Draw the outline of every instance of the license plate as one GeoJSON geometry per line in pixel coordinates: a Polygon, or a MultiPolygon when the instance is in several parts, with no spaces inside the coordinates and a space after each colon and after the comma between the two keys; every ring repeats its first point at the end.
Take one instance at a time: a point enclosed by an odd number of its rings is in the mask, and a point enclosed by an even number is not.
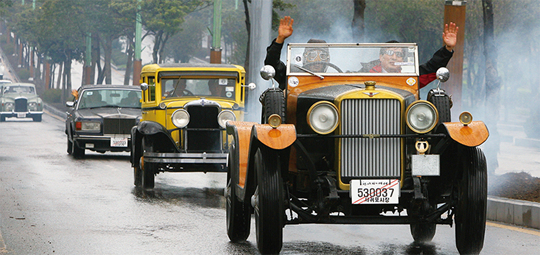
{"type": "Polygon", "coordinates": [[[111,137],[111,142],[110,146],[113,147],[127,147],[128,145],[128,139],[127,137],[121,138],[123,137],[111,137]]]}
{"type": "Polygon", "coordinates": [[[26,118],[26,113],[17,113],[17,118],[26,118]]]}
{"type": "Polygon", "coordinates": [[[351,180],[350,185],[351,200],[352,204],[399,204],[400,187],[398,179],[378,179],[376,180],[351,180]]]}

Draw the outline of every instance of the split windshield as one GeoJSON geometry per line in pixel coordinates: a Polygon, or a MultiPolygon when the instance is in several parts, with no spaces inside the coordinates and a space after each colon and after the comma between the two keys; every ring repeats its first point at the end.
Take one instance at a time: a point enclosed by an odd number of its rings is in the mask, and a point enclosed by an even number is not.
{"type": "Polygon", "coordinates": [[[292,43],[288,45],[287,72],[290,75],[311,75],[310,73],[329,75],[366,76],[384,76],[389,75],[418,76],[418,63],[417,48],[416,44],[395,43],[375,44],[337,44],[315,43],[304,43],[300,44],[292,43]]]}

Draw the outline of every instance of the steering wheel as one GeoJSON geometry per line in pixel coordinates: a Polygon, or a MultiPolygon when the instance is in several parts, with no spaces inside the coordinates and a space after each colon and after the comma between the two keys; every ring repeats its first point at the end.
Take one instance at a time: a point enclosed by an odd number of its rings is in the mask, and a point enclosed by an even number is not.
{"type": "Polygon", "coordinates": [[[311,71],[312,70],[308,67],[319,64],[320,65],[325,65],[331,67],[340,73],[344,73],[343,72],[338,66],[334,64],[329,62],[316,61],[314,62],[310,62],[305,64],[303,67],[311,71]]]}
{"type": "Polygon", "coordinates": [[[186,89],[184,89],[183,94],[186,96],[194,96],[194,94],[190,91],[186,89]]]}

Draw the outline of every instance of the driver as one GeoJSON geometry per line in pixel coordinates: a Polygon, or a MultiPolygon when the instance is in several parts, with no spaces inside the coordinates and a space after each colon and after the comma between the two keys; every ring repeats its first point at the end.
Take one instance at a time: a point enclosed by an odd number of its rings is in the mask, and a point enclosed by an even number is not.
{"type": "MultiPolygon", "coordinates": [[[[274,79],[278,82],[280,89],[285,90],[287,86],[286,75],[286,66],[280,59],[281,52],[285,39],[291,36],[293,32],[293,25],[294,21],[290,16],[286,16],[280,20],[280,24],[278,30],[278,34],[277,38],[273,40],[271,44],[267,49],[267,54],[264,63],[266,65],[271,65],[276,71],[274,79]]],[[[303,59],[302,61],[305,68],[314,72],[325,72],[327,67],[325,63],[329,63],[330,59],[330,56],[327,48],[306,48],[303,54],[303,59]]],[[[307,43],[326,43],[326,41],[319,39],[310,39],[307,43]]]]}

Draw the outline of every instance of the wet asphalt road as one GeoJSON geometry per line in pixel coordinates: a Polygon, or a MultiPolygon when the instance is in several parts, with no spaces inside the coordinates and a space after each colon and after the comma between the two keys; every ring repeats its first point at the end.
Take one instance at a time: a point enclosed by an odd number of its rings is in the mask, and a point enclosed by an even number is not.
{"type": "MultiPolygon", "coordinates": [[[[132,171],[127,153],[112,153],[100,154],[87,151],[87,158],[76,160],[67,155],[63,121],[44,114],[42,123],[9,120],[0,124],[0,254],[257,254],[253,220],[252,231],[247,243],[239,244],[230,243],[226,234],[224,199],[225,174],[183,173],[164,173],[157,175],[155,192],[147,193],[134,188],[132,171]]],[[[454,229],[447,226],[438,226],[437,233],[432,243],[420,246],[413,243],[408,226],[404,225],[298,225],[285,227],[283,254],[457,254],[454,242],[454,229]]],[[[485,245],[482,254],[535,254],[540,248],[540,232],[489,223],[487,229],[485,245]]]]}

